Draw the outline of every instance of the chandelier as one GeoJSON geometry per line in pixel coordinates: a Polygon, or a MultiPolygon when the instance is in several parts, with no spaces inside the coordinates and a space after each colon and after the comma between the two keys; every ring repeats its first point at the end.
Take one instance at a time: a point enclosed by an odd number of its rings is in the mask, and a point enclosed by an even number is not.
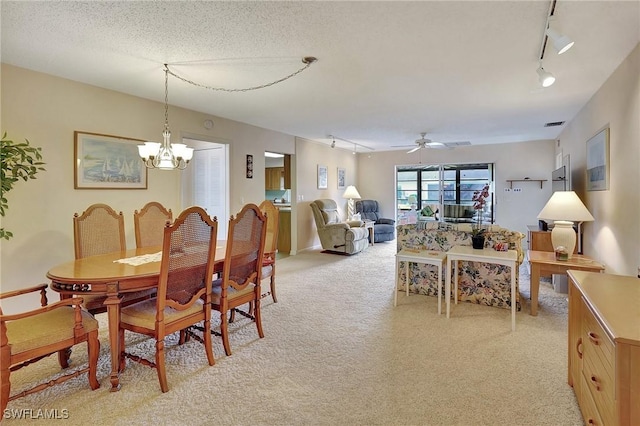
{"type": "Polygon", "coordinates": [[[146,142],[142,145],[138,145],[138,152],[145,166],[150,169],[157,168],[161,170],[171,170],[178,169],[182,170],[186,168],[193,155],[193,148],[188,147],[184,144],[170,142],[171,136],[168,120],[168,75],[169,71],[166,63],[165,66],[165,120],[162,143],[154,142],[146,142]]]}

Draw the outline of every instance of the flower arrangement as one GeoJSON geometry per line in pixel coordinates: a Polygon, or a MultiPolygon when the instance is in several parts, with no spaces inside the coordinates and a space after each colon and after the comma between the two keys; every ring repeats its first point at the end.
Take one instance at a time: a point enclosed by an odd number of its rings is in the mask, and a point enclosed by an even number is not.
{"type": "Polygon", "coordinates": [[[477,220],[475,225],[472,230],[472,236],[482,236],[487,231],[482,226],[483,215],[482,212],[486,205],[486,201],[489,196],[489,184],[486,184],[481,190],[477,190],[473,192],[472,200],[474,203],[473,208],[477,213],[477,220]]]}

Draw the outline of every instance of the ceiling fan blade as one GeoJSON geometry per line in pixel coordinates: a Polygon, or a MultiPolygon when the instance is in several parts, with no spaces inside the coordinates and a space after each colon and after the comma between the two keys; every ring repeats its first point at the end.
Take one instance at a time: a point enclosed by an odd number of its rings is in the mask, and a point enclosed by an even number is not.
{"type": "Polygon", "coordinates": [[[407,155],[408,154],[412,153],[420,149],[421,147],[422,146],[417,146],[411,149],[412,150],[407,151],[407,155]]]}
{"type": "Polygon", "coordinates": [[[445,148],[446,146],[445,144],[440,142],[431,141],[425,144],[425,146],[429,148],[440,149],[445,148]]]}

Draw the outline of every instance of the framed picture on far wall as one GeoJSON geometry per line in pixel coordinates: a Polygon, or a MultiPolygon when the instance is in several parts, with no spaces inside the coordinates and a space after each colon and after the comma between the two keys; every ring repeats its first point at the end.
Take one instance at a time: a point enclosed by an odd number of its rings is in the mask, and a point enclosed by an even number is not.
{"type": "Polygon", "coordinates": [[[139,156],[137,146],[145,141],[137,139],[94,133],[74,131],[74,189],[147,189],[147,169],[139,156]]]}
{"type": "Polygon", "coordinates": [[[346,170],[343,168],[338,167],[337,170],[337,189],[345,189],[346,185],[346,170]]]}
{"type": "Polygon", "coordinates": [[[253,169],[254,164],[253,163],[253,155],[247,153],[246,158],[246,178],[248,179],[252,179],[254,170],[253,169]]]}
{"type": "Polygon", "coordinates": [[[328,187],[328,173],[327,166],[322,165],[318,165],[317,178],[317,185],[318,189],[327,189],[328,187]]]}
{"type": "Polygon", "coordinates": [[[588,140],[586,145],[587,169],[587,191],[609,190],[609,171],[610,167],[609,148],[609,135],[610,129],[607,127],[588,140]]]}

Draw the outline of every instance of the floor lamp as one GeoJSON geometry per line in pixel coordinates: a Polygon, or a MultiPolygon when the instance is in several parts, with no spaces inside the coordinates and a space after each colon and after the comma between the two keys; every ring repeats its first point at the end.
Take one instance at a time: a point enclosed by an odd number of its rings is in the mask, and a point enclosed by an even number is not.
{"type": "Polygon", "coordinates": [[[355,213],[354,199],[360,199],[361,197],[354,185],[349,185],[344,192],[343,197],[348,199],[348,220],[352,220],[355,213]]]}
{"type": "Polygon", "coordinates": [[[573,222],[594,221],[593,217],[574,191],[555,191],[538,216],[538,219],[553,220],[554,226],[551,235],[551,239],[554,250],[562,245],[568,252],[568,258],[571,258],[575,249],[576,241],[576,233],[573,228],[573,222]]]}

